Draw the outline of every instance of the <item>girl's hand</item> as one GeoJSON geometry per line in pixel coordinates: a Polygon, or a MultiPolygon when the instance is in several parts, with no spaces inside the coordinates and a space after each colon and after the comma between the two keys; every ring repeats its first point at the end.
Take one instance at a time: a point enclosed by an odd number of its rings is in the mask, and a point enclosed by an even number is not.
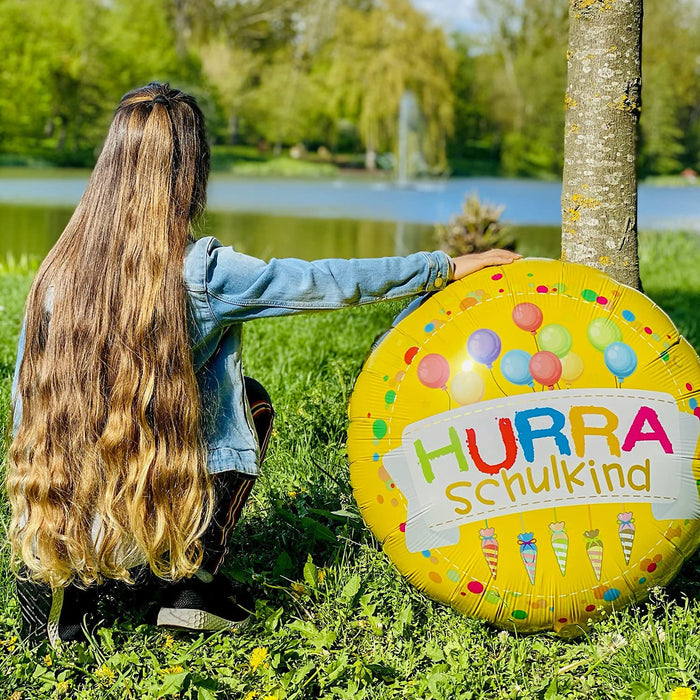
{"type": "Polygon", "coordinates": [[[458,280],[485,267],[495,265],[503,265],[511,263],[516,260],[520,259],[522,255],[511,251],[499,249],[493,249],[488,251],[460,256],[452,258],[454,265],[453,276],[453,280],[458,280]]]}

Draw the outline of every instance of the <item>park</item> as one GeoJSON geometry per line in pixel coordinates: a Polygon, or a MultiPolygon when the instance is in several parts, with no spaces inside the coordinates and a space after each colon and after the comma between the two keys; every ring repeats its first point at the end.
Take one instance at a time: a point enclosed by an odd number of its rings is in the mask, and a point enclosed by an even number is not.
{"type": "MultiPolygon", "coordinates": [[[[576,342],[591,345],[585,359],[617,394],[520,369],[521,344],[539,342],[525,320],[491,314],[487,323],[519,335],[508,358],[474,360],[484,380],[509,384],[522,403],[505,406],[488,393],[447,404],[448,379],[426,364],[408,379],[446,419],[436,431],[423,416],[402,416],[403,446],[375,422],[402,404],[382,391],[370,418],[359,397],[368,355],[410,302],[405,298],[334,311],[246,321],[242,354],[246,374],[264,382],[276,411],[269,452],[232,538],[223,570],[229,579],[254,591],[257,605],[246,627],[207,634],[156,627],[150,600],[117,581],[102,583],[101,621],[82,642],[28,644],[22,640],[8,536],[0,548],[0,698],[170,698],[263,700],[427,698],[438,700],[600,698],[691,700],[700,690],[700,560],[685,535],[697,517],[695,497],[682,496],[672,526],[652,534],[636,512],[636,542],[655,539],[637,566],[644,575],[627,591],[595,584],[577,611],[577,630],[565,623],[528,628],[521,614],[544,620],[547,611],[510,601],[511,617],[476,615],[464,603],[444,604],[392,557],[397,527],[371,521],[372,507],[402,524],[400,548],[431,562],[427,531],[461,538],[450,517],[474,531],[473,557],[486,573],[467,590],[488,607],[487,574],[503,581],[507,537],[520,548],[516,563],[524,580],[543,586],[545,548],[552,542],[552,580],[566,573],[574,575],[574,553],[602,584],[597,523],[586,524],[586,542],[563,533],[564,515],[536,520],[542,495],[603,506],[616,542],[615,562],[625,576],[634,531],[630,501],[665,515],[679,483],[694,480],[689,440],[697,444],[697,386],[686,390],[677,409],[670,379],[679,345],[688,358],[700,351],[700,4],[692,0],[595,0],[479,0],[447,13],[443,3],[396,0],[90,0],[2,0],[0,9],[0,292],[0,449],[4,483],[12,434],[11,388],[25,303],[38,268],[69,222],[97,160],[115,106],[125,92],[157,79],[195,95],[207,119],[212,168],[207,214],[194,231],[256,258],[370,258],[444,249],[452,255],[507,246],[538,264],[584,266],[648,305],[664,334],[644,327],[638,307],[610,306],[625,333],[639,332],[639,367],[654,366],[656,382],[632,389],[634,368],[607,363],[582,308],[602,314],[609,298],[573,292],[549,333],[567,325],[576,342]],[[376,478],[378,452],[390,487],[368,500],[356,483],[364,463],[376,478]],[[533,528],[490,520],[494,506],[535,518],[533,528]],[[651,585],[673,558],[679,563],[669,584],[651,585]],[[396,485],[405,496],[400,515],[392,504],[396,485]],[[539,569],[522,548],[534,550],[538,526],[539,569]],[[498,577],[494,556],[496,536],[502,550],[498,577]],[[405,509],[421,514],[413,529],[405,509]]],[[[482,313],[488,297],[506,307],[508,288],[496,274],[454,305],[455,314],[482,313]]],[[[565,293],[547,282],[529,293],[552,308],[565,293]]],[[[0,493],[0,522],[7,533],[11,503],[0,493]]]]}

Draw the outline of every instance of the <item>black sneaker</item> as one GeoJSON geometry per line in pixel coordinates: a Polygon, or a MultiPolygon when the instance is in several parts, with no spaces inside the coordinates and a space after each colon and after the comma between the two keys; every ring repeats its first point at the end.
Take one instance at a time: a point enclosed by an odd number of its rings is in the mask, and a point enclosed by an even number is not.
{"type": "Polygon", "coordinates": [[[47,639],[55,647],[59,641],[86,641],[84,626],[90,627],[94,622],[97,610],[97,593],[95,585],[85,590],[71,584],[64,588],[52,589],[47,585],[28,580],[16,579],[16,584],[22,619],[20,637],[25,641],[36,644],[47,639]]]}
{"type": "Polygon", "coordinates": [[[255,608],[255,602],[251,595],[242,590],[234,589],[232,582],[221,574],[213,575],[202,572],[195,577],[181,581],[164,592],[164,599],[157,616],[157,625],[204,631],[215,631],[238,628],[245,625],[255,608]]]}

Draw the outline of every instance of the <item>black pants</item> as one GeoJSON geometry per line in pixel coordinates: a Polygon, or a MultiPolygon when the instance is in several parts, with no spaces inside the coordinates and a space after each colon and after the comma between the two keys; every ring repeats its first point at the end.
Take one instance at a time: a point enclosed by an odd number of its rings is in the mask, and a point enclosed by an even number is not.
{"type": "MultiPolygon", "coordinates": [[[[219,570],[228,550],[228,539],[239,518],[244,505],[254,485],[256,477],[234,471],[219,472],[213,476],[213,485],[215,500],[214,513],[210,524],[203,537],[204,550],[203,569],[213,574],[219,570]]],[[[254,379],[245,377],[245,389],[260,447],[260,463],[264,459],[272,429],[274,413],[269,395],[262,385],[254,379]]]]}

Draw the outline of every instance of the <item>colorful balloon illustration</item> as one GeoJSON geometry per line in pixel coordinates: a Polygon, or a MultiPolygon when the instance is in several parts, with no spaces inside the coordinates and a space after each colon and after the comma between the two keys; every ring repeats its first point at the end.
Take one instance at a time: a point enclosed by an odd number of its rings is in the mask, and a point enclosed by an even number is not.
{"type": "Polygon", "coordinates": [[[424,356],[420,361],[418,365],[417,372],[418,378],[423,385],[430,388],[445,388],[450,374],[450,367],[446,358],[442,355],[435,353],[431,353],[424,356]]]}
{"type": "Polygon", "coordinates": [[[529,367],[530,375],[539,383],[552,389],[554,384],[558,382],[562,374],[562,365],[560,360],[554,353],[547,351],[541,351],[534,354],[530,360],[529,367]]]}
{"type": "Polygon", "coordinates": [[[543,320],[543,314],[541,309],[536,304],[528,302],[518,303],[513,309],[512,314],[512,319],[516,326],[522,330],[535,334],[542,324],[543,320]]]}
{"type": "Polygon", "coordinates": [[[483,380],[478,373],[471,371],[461,371],[455,375],[450,384],[450,394],[460,404],[465,405],[478,402],[483,398],[485,391],[485,385],[483,380]]]}
{"type": "Polygon", "coordinates": [[[604,359],[606,366],[611,373],[621,382],[632,374],[636,370],[638,361],[635,351],[627,344],[623,342],[613,342],[605,348],[604,355],[604,359]]]}
{"type": "Polygon", "coordinates": [[[467,343],[467,349],[470,356],[476,361],[487,366],[490,370],[501,351],[501,341],[499,336],[493,331],[489,329],[483,328],[473,332],[469,337],[467,343]]]}
{"type": "Polygon", "coordinates": [[[561,379],[569,385],[579,379],[583,373],[584,365],[582,358],[577,354],[571,351],[568,354],[561,358],[562,370],[561,379]]]}
{"type": "Polygon", "coordinates": [[[527,352],[516,348],[505,353],[501,359],[500,366],[501,373],[510,382],[516,385],[522,386],[526,385],[533,386],[533,378],[530,372],[529,365],[532,356],[527,352]]]}
{"type": "Polygon", "coordinates": [[[542,350],[552,352],[560,358],[565,357],[569,352],[573,344],[573,340],[570,332],[563,325],[552,323],[542,327],[539,332],[538,337],[539,345],[542,350]]]}
{"type": "Polygon", "coordinates": [[[597,317],[590,321],[587,327],[587,336],[591,344],[602,353],[611,343],[622,341],[622,334],[620,329],[614,321],[608,317],[597,317]]]}

